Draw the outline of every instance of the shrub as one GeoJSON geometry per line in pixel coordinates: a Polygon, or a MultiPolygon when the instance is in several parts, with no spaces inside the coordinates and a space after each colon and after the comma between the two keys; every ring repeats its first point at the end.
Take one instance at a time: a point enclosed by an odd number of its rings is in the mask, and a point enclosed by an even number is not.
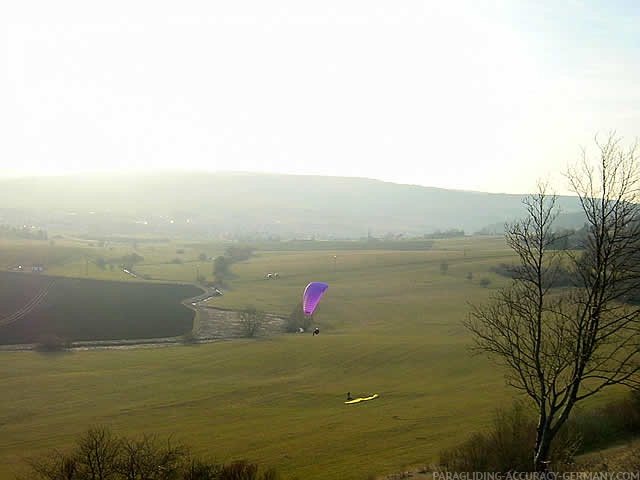
{"type": "Polygon", "coordinates": [[[440,265],[440,273],[444,275],[448,272],[449,265],[447,261],[445,260],[446,261],[442,261],[440,265]]]}
{"type": "Polygon", "coordinates": [[[169,440],[162,440],[155,435],[144,435],[139,438],[116,437],[107,427],[90,427],[80,438],[72,452],[62,452],[55,450],[44,456],[26,460],[29,470],[28,475],[16,477],[21,479],[58,480],[91,480],[95,479],[114,480],[278,480],[277,470],[271,468],[267,469],[259,476],[259,465],[243,460],[224,465],[190,456],[187,446],[180,444],[174,444],[169,440]]]}
{"type": "Polygon", "coordinates": [[[569,427],[576,432],[582,439],[581,451],[587,451],[605,446],[624,438],[629,438],[640,433],[640,392],[634,390],[629,395],[622,399],[610,402],[603,406],[585,411],[578,411],[569,420],[569,427]]]}
{"type": "Polygon", "coordinates": [[[46,352],[52,352],[63,351],[70,346],[70,342],[54,334],[50,333],[41,334],[36,343],[35,348],[37,351],[46,352]]]}
{"type": "Polygon", "coordinates": [[[299,332],[301,328],[305,331],[309,329],[313,321],[313,317],[304,315],[302,307],[302,303],[298,303],[292,311],[286,321],[285,326],[285,331],[289,333],[295,333],[299,332]]]}
{"type": "Polygon", "coordinates": [[[255,307],[248,307],[240,312],[240,323],[242,328],[243,336],[248,338],[252,338],[256,336],[266,317],[265,313],[256,309],[255,307]]]}
{"type": "Polygon", "coordinates": [[[144,258],[144,257],[134,252],[130,253],[132,254],[126,255],[124,256],[120,259],[123,265],[131,267],[132,266],[137,263],[143,262],[144,258]]]}
{"type": "Polygon", "coordinates": [[[200,459],[193,459],[187,463],[182,479],[185,480],[215,480],[219,478],[221,466],[216,464],[204,461],[200,459]]]}
{"type": "Polygon", "coordinates": [[[526,471],[530,469],[532,458],[531,454],[535,439],[535,423],[527,418],[520,403],[516,403],[509,411],[500,410],[496,411],[492,429],[488,432],[481,432],[473,433],[470,438],[458,446],[441,452],[440,457],[440,466],[449,471],[492,471],[496,472],[513,471],[526,471]]]}
{"type": "Polygon", "coordinates": [[[249,246],[229,246],[225,252],[225,256],[229,257],[232,262],[237,262],[244,261],[250,258],[253,254],[254,248],[249,246]]]}
{"type": "MultiPolygon", "coordinates": [[[[489,471],[498,472],[521,471],[530,471],[533,466],[533,447],[535,443],[536,429],[536,422],[520,402],[515,402],[510,410],[496,410],[492,427],[488,432],[477,432],[459,446],[441,451],[439,467],[444,470],[458,472],[489,471]]],[[[571,462],[578,446],[578,437],[566,428],[556,439],[551,455],[551,460],[556,470],[560,470],[562,465],[571,462]]]]}
{"type": "MultiPolygon", "coordinates": [[[[77,459],[73,456],[55,451],[44,457],[27,459],[27,463],[31,473],[37,476],[35,478],[46,480],[74,480],[80,478],[77,469],[77,459]]],[[[23,476],[19,475],[17,478],[21,480],[34,479],[33,475],[23,476]]]]}
{"type": "Polygon", "coordinates": [[[182,335],[182,343],[186,345],[193,345],[198,343],[198,339],[193,330],[192,330],[182,335]]]}
{"type": "Polygon", "coordinates": [[[268,469],[260,475],[258,475],[258,465],[250,463],[245,460],[239,460],[241,461],[236,461],[222,467],[217,478],[221,480],[277,480],[278,476],[276,470],[272,469],[268,469]]]}
{"type": "Polygon", "coordinates": [[[640,448],[637,444],[631,446],[626,452],[608,465],[610,471],[629,472],[640,472],[640,448]]]}
{"type": "Polygon", "coordinates": [[[123,478],[129,479],[152,480],[175,479],[184,468],[188,455],[186,447],[182,445],[172,445],[170,441],[162,442],[154,435],[145,435],[140,439],[122,439],[117,457],[114,461],[115,471],[123,478]]]}
{"type": "MultiPolygon", "coordinates": [[[[520,403],[515,403],[510,411],[500,410],[496,412],[492,428],[487,432],[474,433],[461,445],[441,451],[439,469],[458,472],[487,471],[503,472],[510,471],[529,471],[532,467],[532,454],[536,431],[536,422],[526,411],[520,403]]],[[[640,433],[640,392],[634,390],[627,397],[587,411],[578,411],[573,414],[554,440],[550,457],[554,471],[561,471],[573,463],[575,454],[607,446],[620,440],[630,438],[640,433]]],[[[631,466],[640,465],[640,448],[635,447],[628,452],[624,459],[625,468],[619,468],[618,471],[630,471],[631,466]]]]}

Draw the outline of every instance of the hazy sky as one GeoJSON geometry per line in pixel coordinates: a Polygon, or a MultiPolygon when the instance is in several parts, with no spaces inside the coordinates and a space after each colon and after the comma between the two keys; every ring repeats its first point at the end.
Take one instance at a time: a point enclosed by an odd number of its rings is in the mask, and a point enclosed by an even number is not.
{"type": "Polygon", "coordinates": [[[252,171],[368,177],[395,182],[480,191],[523,193],[533,191],[538,178],[547,178],[562,193],[566,183],[559,174],[578,158],[581,146],[592,147],[594,134],[614,130],[629,141],[640,135],[640,1],[550,0],[546,1],[286,0],[119,1],[22,0],[2,2],[0,9],[0,174],[56,174],[96,170],[158,168],[252,171]]]}

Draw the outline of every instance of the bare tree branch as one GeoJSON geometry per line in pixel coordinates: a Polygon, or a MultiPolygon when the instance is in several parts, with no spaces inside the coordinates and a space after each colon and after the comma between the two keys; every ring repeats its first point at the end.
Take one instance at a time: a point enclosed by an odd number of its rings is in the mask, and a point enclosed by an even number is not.
{"type": "Polygon", "coordinates": [[[640,294],[640,235],[639,178],[637,143],[625,150],[613,133],[604,141],[596,140],[598,159],[596,165],[592,165],[584,149],[580,163],[566,174],[571,186],[577,195],[586,220],[578,250],[560,251],[553,247],[558,237],[552,229],[558,214],[555,195],[548,194],[548,185],[540,184],[537,193],[523,201],[527,217],[506,227],[506,241],[520,260],[511,285],[500,291],[485,305],[473,306],[465,324],[475,340],[474,350],[490,356],[506,369],[506,382],[532,399],[538,409],[538,423],[534,459],[535,470],[544,470],[551,443],[577,402],[596,394],[609,385],[627,385],[639,387],[638,375],[640,368],[640,308],[628,302],[631,298],[640,294]],[[567,267],[575,281],[572,287],[558,288],[557,281],[567,267]]]}

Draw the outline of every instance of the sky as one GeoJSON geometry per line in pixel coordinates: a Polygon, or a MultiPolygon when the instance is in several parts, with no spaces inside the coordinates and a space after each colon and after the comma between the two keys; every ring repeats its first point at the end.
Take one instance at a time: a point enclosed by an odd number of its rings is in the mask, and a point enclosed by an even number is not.
{"type": "Polygon", "coordinates": [[[440,1],[342,0],[305,1],[295,0],[134,0],[101,2],[82,0],[21,0],[0,5],[0,176],[63,174],[114,170],[173,169],[204,171],[245,171],[363,177],[398,183],[499,193],[532,193],[539,180],[548,181],[557,193],[566,193],[567,183],[562,173],[579,159],[582,146],[591,156],[595,137],[614,131],[628,143],[640,136],[640,2],[633,0],[440,1]]]}

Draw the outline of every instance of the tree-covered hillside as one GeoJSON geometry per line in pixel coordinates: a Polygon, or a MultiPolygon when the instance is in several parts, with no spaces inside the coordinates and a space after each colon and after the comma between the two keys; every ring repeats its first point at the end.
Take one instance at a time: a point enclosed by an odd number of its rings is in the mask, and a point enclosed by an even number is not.
{"type": "MultiPolygon", "coordinates": [[[[356,238],[372,235],[378,237],[391,233],[415,236],[454,229],[472,233],[492,224],[502,224],[522,214],[522,196],[439,189],[412,185],[404,185],[359,178],[240,173],[164,172],[151,174],[95,176],[46,177],[3,180],[0,184],[0,223],[28,222],[61,226],[69,224],[92,231],[168,232],[182,230],[209,234],[255,234],[281,237],[356,238]]],[[[560,197],[561,208],[569,215],[579,210],[573,197],[560,197]]]]}

